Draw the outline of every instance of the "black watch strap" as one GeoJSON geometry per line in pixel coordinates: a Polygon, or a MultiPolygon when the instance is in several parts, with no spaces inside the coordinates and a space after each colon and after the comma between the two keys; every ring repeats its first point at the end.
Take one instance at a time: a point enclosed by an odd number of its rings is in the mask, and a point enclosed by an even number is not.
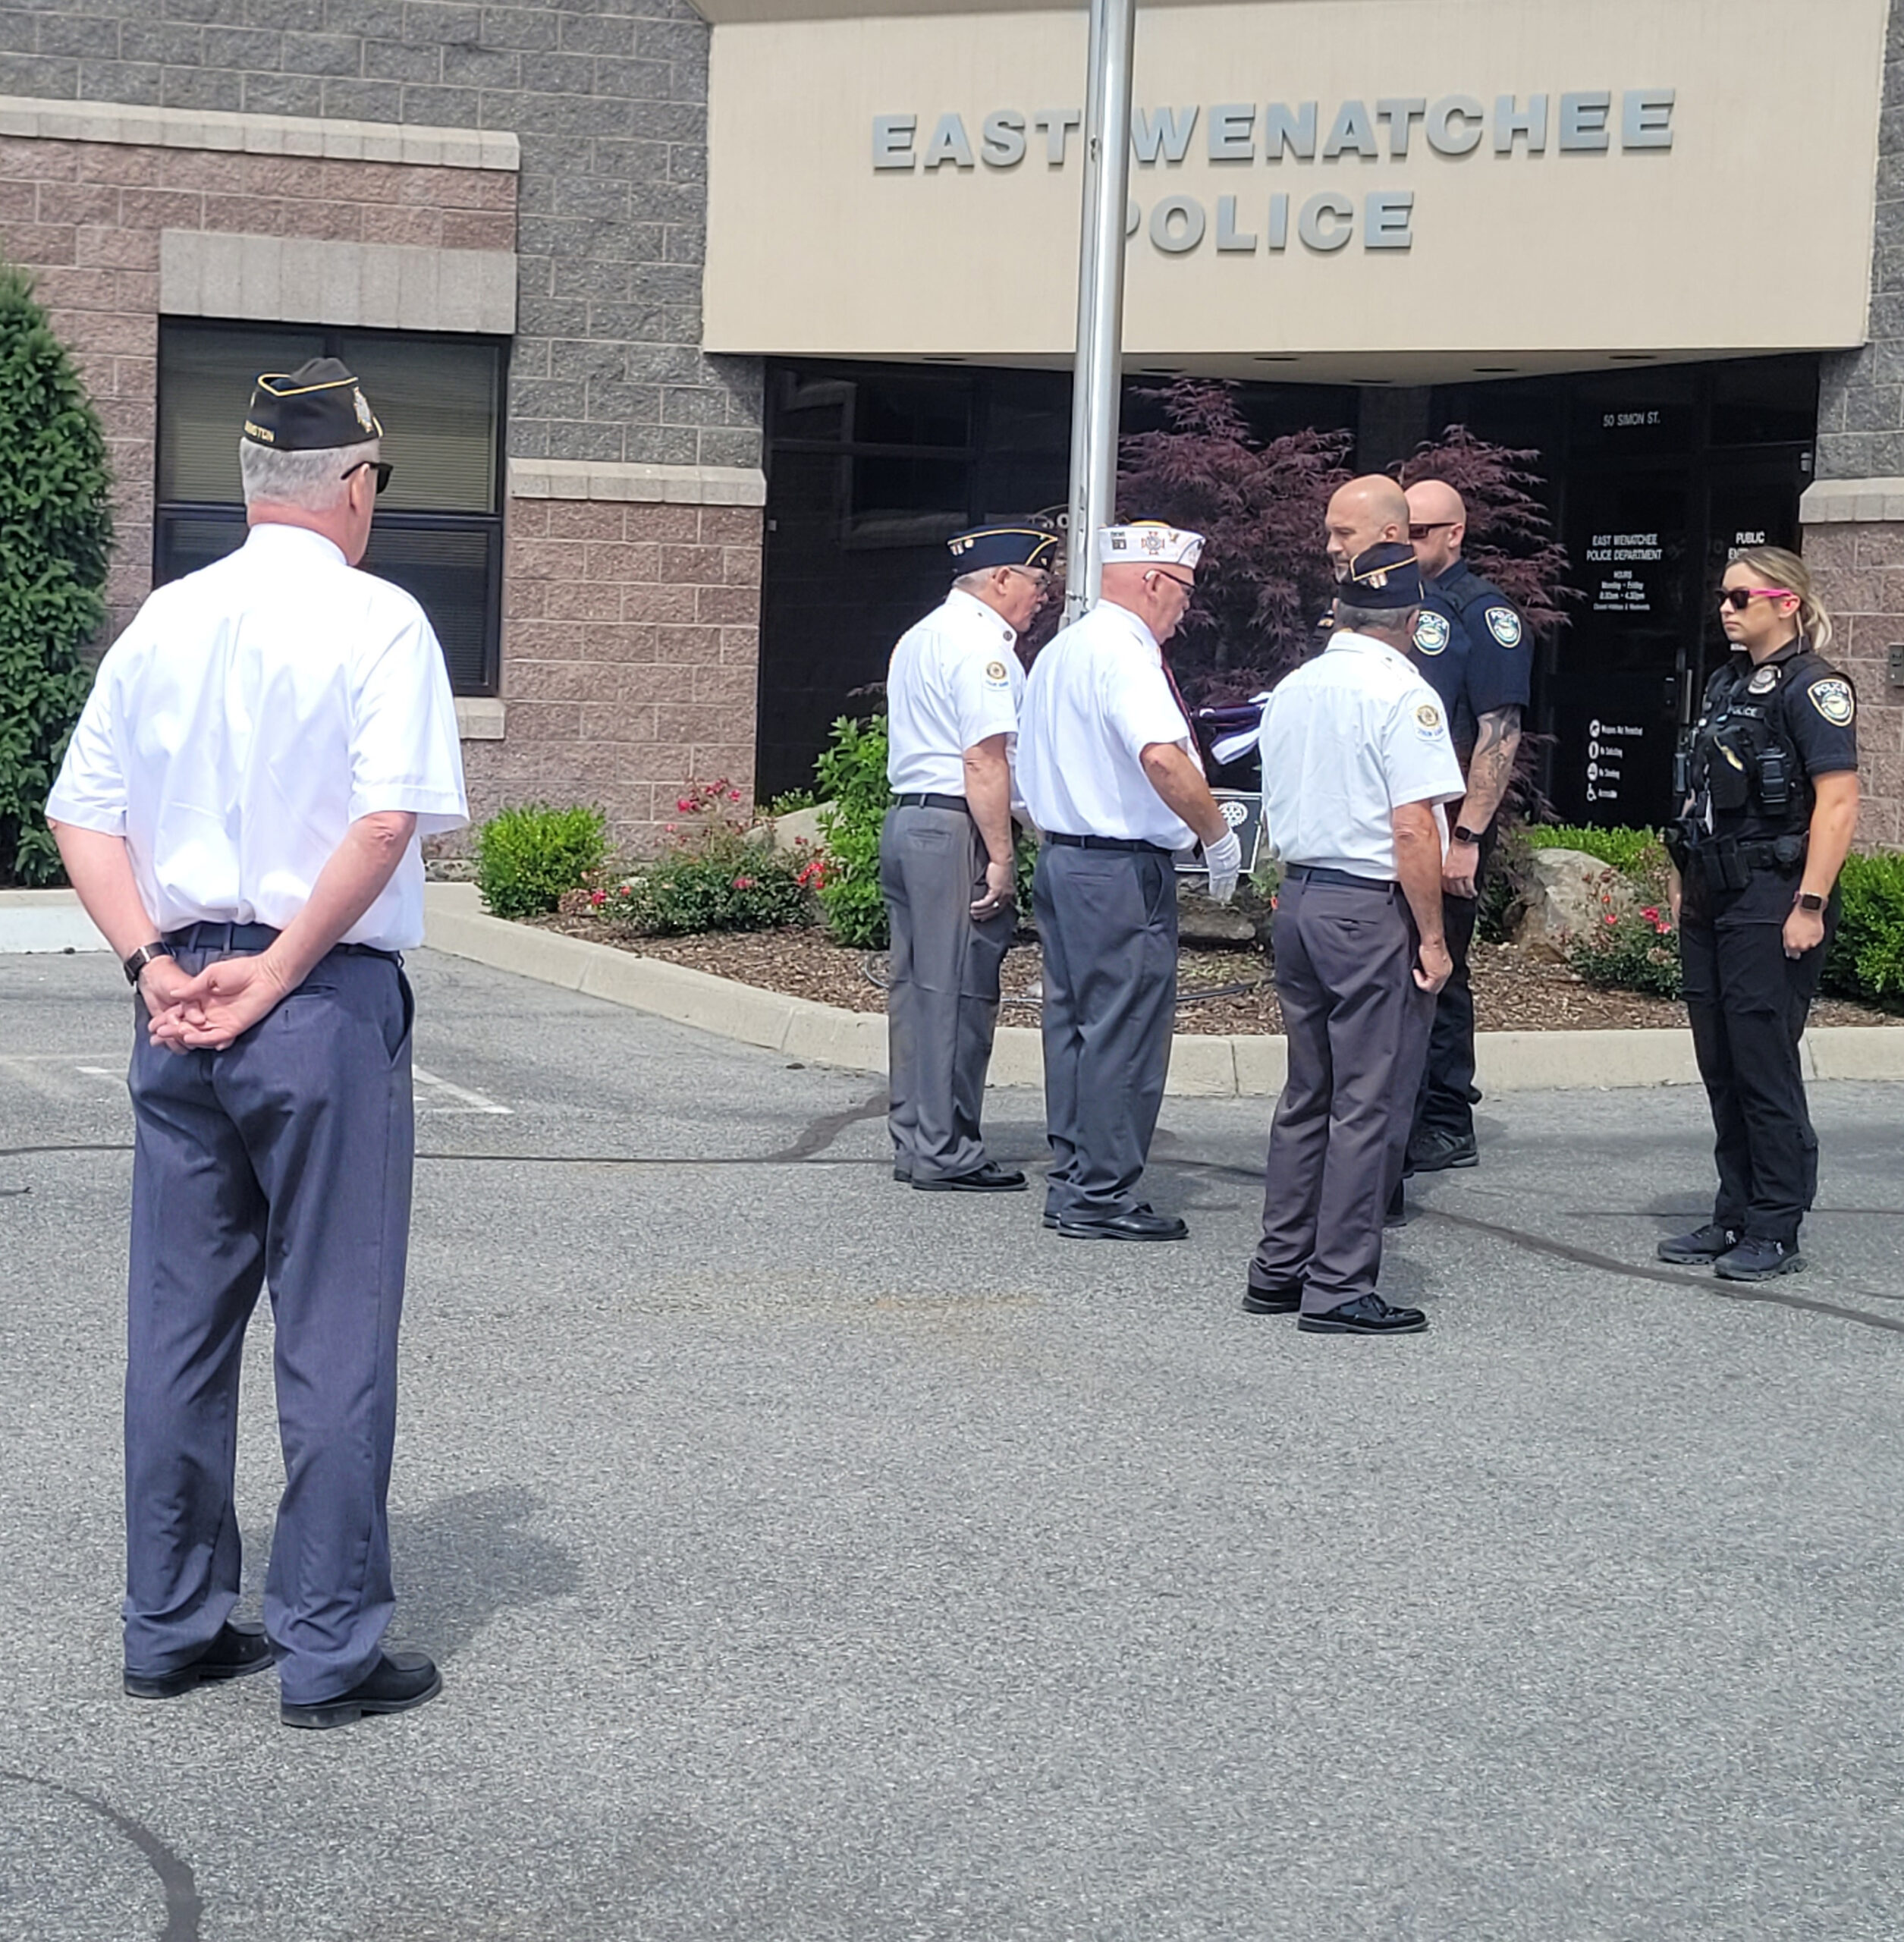
{"type": "Polygon", "coordinates": [[[1454,841],[1466,844],[1478,845],[1485,832],[1477,832],[1457,822],[1453,829],[1452,836],[1454,841]]]}
{"type": "Polygon", "coordinates": [[[157,958],[171,958],[174,954],[170,945],[161,940],[144,944],[123,960],[123,966],[129,983],[136,988],[144,966],[157,958]]]}

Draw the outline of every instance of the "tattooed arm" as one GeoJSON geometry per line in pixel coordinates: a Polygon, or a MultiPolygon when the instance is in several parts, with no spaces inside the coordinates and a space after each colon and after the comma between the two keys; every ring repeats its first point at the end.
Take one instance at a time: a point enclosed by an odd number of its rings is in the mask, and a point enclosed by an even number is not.
{"type": "MultiPolygon", "coordinates": [[[[1488,712],[1479,718],[1476,744],[1467,770],[1467,793],[1457,819],[1458,825],[1479,834],[1486,831],[1494,818],[1511,780],[1521,734],[1521,709],[1511,705],[1488,712]]],[[[1448,894],[1470,898],[1476,895],[1475,875],[1479,858],[1477,845],[1451,842],[1444,866],[1444,886],[1448,894]]]]}

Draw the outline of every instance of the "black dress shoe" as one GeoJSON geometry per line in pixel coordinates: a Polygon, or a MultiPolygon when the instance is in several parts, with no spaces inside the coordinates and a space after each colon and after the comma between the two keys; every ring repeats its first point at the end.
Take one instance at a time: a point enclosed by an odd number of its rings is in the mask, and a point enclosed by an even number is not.
{"type": "Polygon", "coordinates": [[[1060,1218],[1057,1230],[1061,1237],[1137,1242],[1174,1241],[1188,1239],[1188,1227],[1180,1218],[1158,1215],[1146,1205],[1139,1205],[1115,1216],[1060,1218]]]}
{"type": "Polygon", "coordinates": [[[897,1183],[906,1183],[910,1182],[912,1177],[910,1170],[896,1164],[892,1169],[892,1180],[897,1183]]]}
{"type": "Polygon", "coordinates": [[[1249,1281],[1241,1306],[1245,1312],[1255,1314],[1279,1315],[1297,1312],[1300,1309],[1301,1290],[1299,1284],[1267,1289],[1249,1281]]]}
{"type": "Polygon", "coordinates": [[[1740,1230],[1711,1222],[1689,1233],[1661,1241],[1656,1249],[1657,1258],[1665,1262],[1688,1265],[1711,1264],[1738,1246],[1742,1237],[1740,1230]]]}
{"type": "Polygon", "coordinates": [[[931,1192],[994,1193],[1022,1191],[1026,1185],[1026,1177],[1022,1171],[1003,1167],[989,1160],[979,1167],[962,1174],[935,1178],[913,1177],[911,1183],[915,1190],[931,1192]]]}
{"type": "Polygon", "coordinates": [[[1057,1230],[1060,1224],[1060,1217],[1048,1211],[1042,1215],[1042,1225],[1048,1230],[1057,1230]]]}
{"type": "Polygon", "coordinates": [[[152,1677],[125,1672],[123,1688],[130,1697],[162,1700],[178,1696],[203,1683],[228,1680],[260,1671],[272,1662],[271,1648],[261,1626],[226,1622],[206,1648],[194,1659],[171,1673],[152,1677]]]}
{"type": "Polygon", "coordinates": [[[441,1692],[443,1681],[434,1662],[422,1654],[382,1654],[377,1666],[357,1686],[330,1699],[311,1705],[281,1704],[281,1722],[287,1727],[321,1730],[348,1725],[369,1714],[397,1713],[423,1705],[441,1692]]]}
{"type": "Polygon", "coordinates": [[[1422,1310],[1390,1306],[1378,1295],[1371,1293],[1324,1313],[1300,1315],[1297,1325],[1299,1331],[1361,1335],[1386,1335],[1422,1331],[1428,1327],[1428,1318],[1422,1310]]]}
{"type": "Polygon", "coordinates": [[[1714,1262],[1718,1277],[1741,1282],[1762,1281],[1802,1271],[1807,1265],[1795,1243],[1748,1235],[1714,1262]]]}
{"type": "Polygon", "coordinates": [[[1478,1140],[1472,1131],[1464,1135],[1444,1131],[1429,1131],[1410,1143],[1406,1158],[1405,1174],[1409,1176],[1446,1170],[1474,1167],[1478,1164],[1478,1140]]]}

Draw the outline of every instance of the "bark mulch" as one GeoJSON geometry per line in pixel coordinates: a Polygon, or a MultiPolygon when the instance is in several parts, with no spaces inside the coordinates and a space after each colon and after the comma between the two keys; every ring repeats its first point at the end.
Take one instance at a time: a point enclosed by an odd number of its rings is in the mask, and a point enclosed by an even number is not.
{"type": "MultiPolygon", "coordinates": [[[[662,938],[638,936],[588,918],[551,917],[539,926],[687,966],[746,984],[856,1011],[878,1013],[885,1008],[884,956],[843,947],[812,929],[662,938]]],[[[1481,1030],[1670,1028],[1685,1024],[1684,1008],[1677,1001],[1588,986],[1563,967],[1530,957],[1510,945],[1476,944],[1471,962],[1478,1024],[1481,1030]]],[[[1203,1034],[1280,1034],[1281,1016],[1261,951],[1255,946],[1187,946],[1180,959],[1179,1032],[1203,1034]]],[[[1029,938],[1014,944],[1005,960],[1001,1023],[1036,1023],[1036,1006],[1012,1002],[1034,988],[1041,969],[1038,945],[1029,938]]],[[[1904,1016],[1838,999],[1822,999],[1813,1007],[1811,1021],[1818,1025],[1900,1026],[1904,1016]]]]}

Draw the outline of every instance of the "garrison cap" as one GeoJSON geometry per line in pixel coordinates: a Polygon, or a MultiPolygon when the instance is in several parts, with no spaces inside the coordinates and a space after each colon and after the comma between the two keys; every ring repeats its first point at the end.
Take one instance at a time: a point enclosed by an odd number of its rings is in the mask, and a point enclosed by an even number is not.
{"type": "Polygon", "coordinates": [[[1205,543],[1205,536],[1191,530],[1176,528],[1161,521],[1142,520],[1100,528],[1098,536],[1099,561],[1104,564],[1137,564],[1141,565],[1181,564],[1193,568],[1197,567],[1205,543]]]}
{"type": "Polygon", "coordinates": [[[1413,549],[1405,542],[1384,542],[1366,548],[1351,561],[1346,577],[1339,584],[1339,597],[1350,605],[1366,609],[1403,611],[1420,605],[1422,599],[1422,578],[1413,549]]]}
{"type": "Polygon", "coordinates": [[[243,429],[244,438],[275,451],[331,449],[357,445],[381,436],[382,429],[354,376],[337,359],[320,357],[286,374],[264,373],[257,378],[243,429]]]}
{"type": "Polygon", "coordinates": [[[1059,534],[1026,520],[1003,521],[972,529],[954,536],[947,544],[958,573],[962,575],[1002,567],[1016,567],[1055,571],[1060,542],[1059,534]]]}

